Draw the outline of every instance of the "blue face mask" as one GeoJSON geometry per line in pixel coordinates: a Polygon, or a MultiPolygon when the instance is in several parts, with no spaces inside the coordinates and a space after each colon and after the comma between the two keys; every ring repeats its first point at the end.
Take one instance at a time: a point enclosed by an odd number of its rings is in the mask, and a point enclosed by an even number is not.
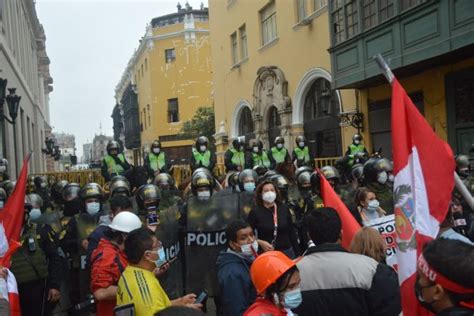
{"type": "Polygon", "coordinates": [[[158,258],[153,262],[155,263],[157,267],[161,267],[166,261],[166,255],[163,247],[162,247],[157,251],[149,251],[158,255],[158,258]]]}
{"type": "Polygon", "coordinates": [[[253,192],[255,191],[255,187],[256,187],[254,182],[246,182],[248,183],[244,183],[244,190],[248,192],[253,192]]]}
{"type": "Polygon", "coordinates": [[[284,297],[283,306],[288,309],[293,309],[298,307],[302,302],[302,297],[301,290],[299,287],[295,289],[284,293],[284,297]]]}

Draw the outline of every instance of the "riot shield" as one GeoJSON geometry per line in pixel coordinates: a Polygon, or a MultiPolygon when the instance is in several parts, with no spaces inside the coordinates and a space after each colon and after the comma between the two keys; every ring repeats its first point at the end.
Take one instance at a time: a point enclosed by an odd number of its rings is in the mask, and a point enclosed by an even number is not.
{"type": "Polygon", "coordinates": [[[56,233],[59,235],[63,229],[61,219],[61,214],[57,211],[47,211],[42,214],[38,220],[34,221],[36,224],[41,225],[47,225],[51,227],[54,231],[56,233]]]}
{"type": "Polygon", "coordinates": [[[255,204],[255,193],[253,192],[242,192],[238,193],[233,193],[239,195],[239,218],[241,218],[245,220],[247,220],[248,215],[254,206],[255,204]]]}
{"type": "Polygon", "coordinates": [[[188,200],[187,207],[187,223],[184,249],[186,261],[185,269],[186,283],[186,293],[197,293],[203,289],[206,289],[211,297],[216,296],[217,284],[217,270],[216,261],[219,252],[226,248],[227,243],[225,235],[225,229],[228,224],[238,218],[238,194],[219,194],[213,196],[208,200],[202,200],[192,197],[188,200]]]}
{"type": "Polygon", "coordinates": [[[177,204],[171,205],[164,203],[162,207],[160,202],[160,223],[155,233],[158,239],[161,241],[165,251],[167,261],[173,260],[172,261],[168,270],[165,274],[159,277],[160,283],[171,300],[183,296],[182,257],[180,254],[181,247],[179,241],[179,225],[180,213],[177,204]]]}

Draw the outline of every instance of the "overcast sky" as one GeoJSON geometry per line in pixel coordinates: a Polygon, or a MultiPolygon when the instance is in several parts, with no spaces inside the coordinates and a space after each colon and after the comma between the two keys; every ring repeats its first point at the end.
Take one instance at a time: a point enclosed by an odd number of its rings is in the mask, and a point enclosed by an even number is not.
{"type": "MultiPolygon", "coordinates": [[[[114,91],[131,56],[138,46],[140,38],[144,35],[146,26],[154,17],[176,12],[177,0],[42,0],[36,0],[36,6],[40,22],[44,27],[46,35],[46,49],[51,61],[50,70],[54,81],[53,86],[54,90],[50,95],[51,124],[54,132],[64,132],[76,135],[77,156],[82,156],[82,144],[92,140],[95,134],[99,134],[99,127],[101,123],[103,133],[112,136],[112,120],[110,116],[115,103],[114,91]]],[[[193,8],[199,8],[202,0],[188,0],[193,8]]],[[[183,6],[187,1],[180,0],[183,6]]],[[[203,3],[207,8],[207,0],[203,3]]]]}

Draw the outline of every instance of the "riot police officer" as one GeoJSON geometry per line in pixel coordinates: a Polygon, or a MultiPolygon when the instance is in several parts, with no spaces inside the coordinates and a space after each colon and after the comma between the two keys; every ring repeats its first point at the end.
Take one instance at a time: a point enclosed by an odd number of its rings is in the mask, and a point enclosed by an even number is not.
{"type": "Polygon", "coordinates": [[[131,191],[129,182],[126,177],[120,176],[116,176],[111,179],[109,187],[109,198],[111,198],[115,196],[116,195],[123,195],[129,197],[131,196],[131,191]]]}
{"type": "Polygon", "coordinates": [[[311,154],[309,150],[305,136],[301,135],[300,135],[295,138],[296,146],[294,150],[293,149],[292,158],[292,162],[295,163],[296,161],[296,167],[298,168],[304,166],[313,167],[314,161],[313,157],[311,157],[311,154]]]}
{"type": "Polygon", "coordinates": [[[258,179],[258,175],[257,174],[254,170],[250,169],[246,169],[239,173],[239,177],[238,179],[240,191],[243,192],[243,191],[252,193],[254,192],[256,188],[256,184],[258,179]]]}
{"type": "Polygon", "coordinates": [[[8,163],[7,159],[3,158],[0,158],[0,182],[2,182],[6,180],[9,180],[9,177],[7,167],[8,169],[8,163]]]}
{"type": "Polygon", "coordinates": [[[61,181],[57,181],[55,184],[54,183],[51,189],[51,201],[52,207],[54,210],[61,211],[64,204],[63,196],[62,194],[64,189],[69,183],[68,181],[64,180],[59,180],[61,181]]]}
{"type": "Polygon", "coordinates": [[[288,180],[282,175],[278,174],[271,177],[270,178],[270,179],[278,190],[279,190],[282,200],[283,203],[288,203],[289,201],[289,184],[288,180]]]}
{"type": "Polygon", "coordinates": [[[103,176],[108,183],[113,176],[119,175],[123,175],[124,171],[125,171],[131,168],[125,157],[123,153],[121,153],[121,148],[120,144],[116,141],[110,141],[107,145],[107,155],[103,158],[102,163],[101,171],[103,176]]]}
{"type": "MultiPolygon", "coordinates": [[[[87,259],[88,237],[97,227],[100,219],[104,195],[102,187],[96,183],[89,183],[80,189],[81,213],[73,215],[66,226],[66,233],[64,237],[61,241],[61,246],[68,254],[71,261],[71,280],[72,284],[71,301],[78,303],[84,300],[90,291],[89,286],[90,279],[89,272],[89,268],[87,265],[87,259]]],[[[66,192],[71,184],[65,187],[66,192]]]]}
{"type": "Polygon", "coordinates": [[[149,175],[149,178],[153,179],[157,175],[160,173],[168,173],[170,169],[171,163],[170,163],[168,155],[163,151],[161,147],[161,142],[158,140],[154,140],[151,145],[150,152],[145,156],[144,161],[144,165],[146,168],[149,175]]]}
{"type": "Polygon", "coordinates": [[[241,171],[247,168],[246,163],[245,140],[244,136],[241,136],[234,139],[232,143],[233,147],[229,149],[225,152],[224,159],[226,170],[226,172],[235,171],[241,171]]]}
{"type": "Polygon", "coordinates": [[[0,210],[3,209],[6,203],[8,198],[7,194],[3,188],[0,188],[0,210]]]}
{"type": "Polygon", "coordinates": [[[368,157],[368,153],[365,147],[362,143],[363,138],[362,135],[358,134],[354,134],[352,140],[352,144],[348,146],[348,147],[346,151],[345,156],[349,158],[347,162],[348,166],[351,167],[355,163],[362,163],[364,162],[364,158],[368,157]]]}
{"type": "Polygon", "coordinates": [[[69,220],[73,216],[81,212],[82,208],[82,203],[80,199],[80,192],[81,188],[79,184],[75,183],[68,183],[62,191],[62,198],[64,202],[63,216],[69,220]]]}
{"type": "Polygon", "coordinates": [[[48,179],[44,176],[38,176],[34,178],[34,182],[35,188],[33,192],[41,196],[42,200],[43,200],[43,204],[46,209],[52,207],[51,203],[50,202],[50,191],[48,185],[48,179]]]}
{"type": "Polygon", "coordinates": [[[16,182],[14,182],[10,180],[6,180],[1,183],[1,187],[4,189],[7,194],[7,196],[11,196],[15,187],[16,182]]]}
{"type": "Polygon", "coordinates": [[[266,168],[267,169],[271,167],[271,163],[268,152],[263,148],[263,142],[260,140],[252,140],[251,143],[252,153],[247,156],[247,166],[251,166],[251,168],[262,167],[266,168]]]}
{"type": "Polygon", "coordinates": [[[470,191],[471,195],[474,195],[474,177],[471,172],[471,166],[468,155],[459,155],[455,157],[456,167],[456,171],[459,176],[466,186],[469,191],[470,191]]]}
{"type": "Polygon", "coordinates": [[[191,168],[193,172],[199,168],[205,168],[213,172],[216,162],[216,157],[214,153],[210,151],[209,146],[209,141],[207,137],[203,136],[199,136],[196,141],[193,150],[192,148],[191,164],[191,168]]]}
{"type": "Polygon", "coordinates": [[[387,215],[393,214],[394,210],[393,190],[391,186],[388,182],[388,173],[378,159],[374,158],[375,159],[369,159],[364,165],[363,171],[364,173],[364,182],[367,189],[375,193],[377,198],[380,203],[381,208],[386,211],[387,215]]]}
{"type": "Polygon", "coordinates": [[[155,226],[159,224],[159,212],[158,208],[160,203],[161,195],[159,188],[153,184],[148,184],[140,187],[137,192],[135,196],[138,208],[138,213],[141,219],[149,226],[155,226]]]}
{"type": "Polygon", "coordinates": [[[38,219],[42,215],[40,210],[42,203],[41,197],[36,194],[26,196],[25,209],[25,217],[20,239],[22,245],[12,257],[12,262],[11,269],[15,276],[18,284],[18,289],[22,315],[50,315],[54,307],[61,297],[60,288],[60,284],[63,277],[63,272],[61,262],[58,251],[58,236],[49,225],[41,225],[34,222],[33,218],[38,219]]]}
{"type": "Polygon", "coordinates": [[[271,163],[270,169],[274,170],[277,169],[280,165],[291,162],[291,158],[290,157],[289,152],[284,146],[285,142],[283,137],[279,136],[275,138],[274,142],[274,146],[270,149],[269,156],[271,163]]]}
{"type": "Polygon", "coordinates": [[[326,179],[327,179],[329,183],[338,194],[340,194],[340,185],[339,187],[340,181],[340,176],[339,172],[335,167],[331,166],[322,166],[321,171],[326,179]]]}

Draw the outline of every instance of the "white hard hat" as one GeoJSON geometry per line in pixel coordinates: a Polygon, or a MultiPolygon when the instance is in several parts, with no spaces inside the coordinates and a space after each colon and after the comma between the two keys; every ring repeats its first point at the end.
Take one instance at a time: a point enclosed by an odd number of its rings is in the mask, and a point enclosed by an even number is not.
{"type": "Polygon", "coordinates": [[[116,231],[127,233],[131,232],[131,231],[139,228],[143,225],[139,217],[133,213],[127,211],[123,211],[118,214],[113,218],[112,223],[108,226],[112,229],[116,231]]]}

